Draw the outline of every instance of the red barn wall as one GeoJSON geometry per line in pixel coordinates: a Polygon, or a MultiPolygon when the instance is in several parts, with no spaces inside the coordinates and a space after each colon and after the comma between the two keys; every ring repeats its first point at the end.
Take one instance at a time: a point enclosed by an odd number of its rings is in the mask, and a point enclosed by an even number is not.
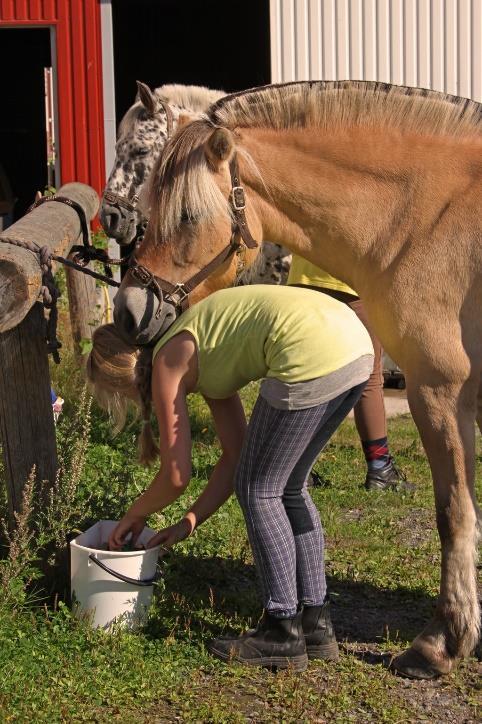
{"type": "MultiPolygon", "coordinates": [[[[105,184],[104,127],[102,85],[102,60],[101,35],[100,0],[0,0],[0,27],[52,26],[55,30],[56,40],[56,57],[58,117],[58,150],[60,161],[61,184],[76,180],[89,184],[100,193],[105,184]]],[[[12,58],[13,68],[16,61],[12,58]]]]}

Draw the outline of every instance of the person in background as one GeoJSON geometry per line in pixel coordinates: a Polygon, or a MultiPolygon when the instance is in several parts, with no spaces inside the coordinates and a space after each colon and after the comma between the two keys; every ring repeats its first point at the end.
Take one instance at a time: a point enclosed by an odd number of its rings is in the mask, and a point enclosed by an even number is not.
{"type": "Polygon", "coordinates": [[[370,334],[375,354],[373,370],[360,398],[354,408],[355,422],[362,446],[367,466],[365,485],[366,490],[398,490],[402,492],[408,492],[414,489],[414,485],[407,481],[405,476],[396,466],[390,453],[387,436],[387,426],[383,394],[382,345],[371,328],[362,303],[356,292],[347,285],[301,257],[293,255],[287,284],[291,286],[305,287],[322,292],[346,304],[353,310],[370,334]]]}
{"type": "Polygon", "coordinates": [[[130,536],[134,545],[150,514],[163,509],[176,500],[188,486],[191,475],[191,432],[186,399],[193,392],[201,392],[211,410],[222,453],[204,490],[180,521],[158,533],[146,545],[169,547],[187,537],[225,502],[234,489],[242,509],[260,583],[264,612],[257,629],[237,638],[217,638],[209,649],[219,659],[254,665],[303,670],[309,658],[337,659],[338,649],[326,598],[323,532],[319,515],[307,489],[307,477],[319,453],[360,396],[373,365],[373,347],[366,329],[346,305],[310,290],[256,284],[217,291],[182,313],[152,350],[139,351],[123,342],[113,325],[100,326],[94,334],[86,371],[99,399],[119,412],[128,397],[140,403],[144,422],[140,448],[144,461],[157,457],[150,427],[150,410],[153,402],[159,425],[161,467],[148,489],[134,502],[109,538],[109,549],[118,551],[130,536]],[[263,380],[250,420],[246,423],[238,390],[254,380],[263,380]]]}
{"type": "Polygon", "coordinates": [[[57,395],[53,388],[51,388],[51,400],[54,419],[54,422],[57,423],[59,417],[62,411],[63,406],[64,402],[64,399],[57,395]]]}

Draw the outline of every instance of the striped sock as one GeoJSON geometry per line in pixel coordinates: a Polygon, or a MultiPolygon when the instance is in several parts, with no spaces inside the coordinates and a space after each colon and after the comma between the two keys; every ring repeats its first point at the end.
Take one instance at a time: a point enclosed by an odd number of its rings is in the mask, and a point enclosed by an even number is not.
{"type": "Polygon", "coordinates": [[[368,470],[376,470],[380,469],[388,464],[390,460],[387,437],[374,440],[362,441],[362,445],[368,468],[368,470]]]}

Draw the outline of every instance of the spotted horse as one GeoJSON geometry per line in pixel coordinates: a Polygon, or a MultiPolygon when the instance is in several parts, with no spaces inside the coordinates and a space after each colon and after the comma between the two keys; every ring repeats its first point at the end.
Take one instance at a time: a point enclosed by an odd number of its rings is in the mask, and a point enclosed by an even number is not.
{"type": "MultiPolygon", "coordinates": [[[[142,192],[153,167],[168,138],[176,128],[180,115],[199,115],[223,96],[224,92],[200,86],[164,85],[152,91],[147,85],[138,81],[138,92],[134,103],[125,114],[119,126],[115,161],[105,188],[100,209],[100,220],[106,233],[124,247],[141,237],[148,217],[148,211],[143,203],[142,192]]],[[[279,244],[264,242],[261,253],[255,266],[240,273],[236,283],[263,283],[278,284],[286,282],[292,256],[279,244]]]]}

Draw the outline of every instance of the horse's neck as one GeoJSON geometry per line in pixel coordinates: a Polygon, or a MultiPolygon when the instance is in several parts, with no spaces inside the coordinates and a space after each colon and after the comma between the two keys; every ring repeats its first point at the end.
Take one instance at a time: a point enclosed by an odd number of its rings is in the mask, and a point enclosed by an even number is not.
{"type": "Polygon", "coordinates": [[[355,279],[351,271],[371,262],[382,268],[387,266],[404,241],[399,229],[393,232],[394,221],[407,203],[406,169],[402,149],[394,149],[386,134],[372,132],[370,140],[360,132],[332,134],[312,129],[281,131],[251,129],[242,131],[242,143],[257,166],[260,176],[247,163],[243,163],[242,178],[254,191],[265,238],[281,243],[332,273],[354,283],[355,279]]]}

